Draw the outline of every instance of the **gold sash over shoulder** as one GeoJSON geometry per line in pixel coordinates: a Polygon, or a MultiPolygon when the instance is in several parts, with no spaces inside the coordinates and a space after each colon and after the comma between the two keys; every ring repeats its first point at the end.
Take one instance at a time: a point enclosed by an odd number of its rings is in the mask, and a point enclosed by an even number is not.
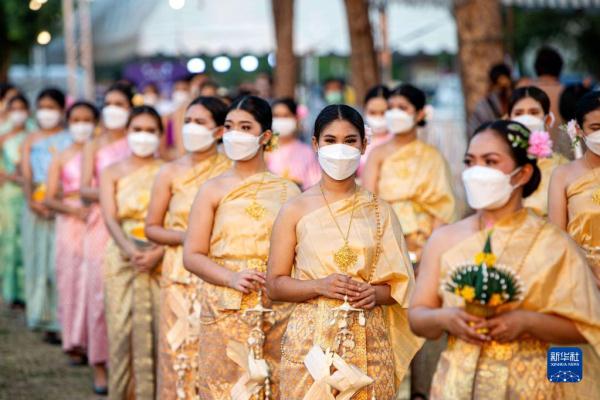
{"type": "MultiPolygon", "coordinates": [[[[350,326],[356,343],[351,355],[344,359],[347,363],[357,367],[365,374],[374,379],[375,383],[356,393],[352,399],[369,399],[374,387],[378,399],[392,398],[409,365],[414,354],[421,345],[421,340],[412,335],[408,326],[407,315],[408,302],[414,283],[414,277],[400,225],[390,206],[381,200],[377,200],[367,191],[361,189],[357,196],[354,218],[347,243],[358,254],[358,262],[346,272],[355,280],[390,285],[392,295],[398,304],[387,307],[378,306],[367,312],[365,327],[357,322],[358,316],[354,316],[350,326]],[[382,231],[381,250],[377,263],[373,265],[377,244],[377,232],[376,211],[378,207],[382,231]]],[[[341,301],[321,298],[297,304],[288,323],[282,346],[282,399],[302,399],[314,381],[303,363],[304,358],[314,345],[320,346],[324,351],[332,346],[338,326],[331,326],[331,310],[340,305],[341,301]]],[[[297,224],[296,233],[297,240],[294,277],[303,280],[324,278],[334,273],[342,273],[334,261],[334,254],[344,243],[325,206],[304,216],[297,224]]],[[[352,197],[331,204],[332,211],[341,226],[348,226],[354,201],[352,197]]]]}
{"type": "MultiPolygon", "coordinates": [[[[167,246],[163,260],[161,283],[161,293],[159,355],[158,397],[162,400],[193,399],[197,398],[197,386],[198,374],[197,355],[199,351],[198,341],[200,302],[199,293],[201,280],[183,267],[183,246],[167,246]]],[[[196,164],[184,173],[174,178],[170,186],[171,196],[164,224],[165,228],[183,232],[187,230],[189,213],[196,195],[201,185],[209,179],[221,174],[231,166],[231,161],[219,153],[196,164]]]]}
{"type": "MultiPolygon", "coordinates": [[[[576,385],[562,385],[551,383],[546,378],[546,350],[551,344],[532,339],[524,339],[502,344],[493,342],[482,346],[473,345],[456,338],[450,338],[448,348],[442,353],[432,385],[431,398],[460,400],[475,399],[589,399],[600,398],[598,379],[599,373],[598,354],[600,350],[600,293],[595,286],[590,272],[575,243],[556,227],[540,218],[532,211],[524,209],[498,222],[494,227],[491,246],[499,257],[498,263],[514,268],[525,283],[524,297],[517,307],[527,310],[557,315],[571,319],[590,345],[580,345],[584,350],[584,377],[582,382],[576,385]]],[[[486,233],[481,231],[459,243],[441,256],[440,280],[444,278],[453,267],[469,260],[484,247],[486,233]]],[[[444,307],[463,306],[461,298],[440,288],[444,307]]]]}
{"type": "MultiPolygon", "coordinates": [[[[129,262],[124,258],[116,244],[111,240],[108,245],[104,262],[105,286],[105,301],[109,343],[109,362],[111,370],[109,377],[109,390],[111,399],[125,398],[134,391],[136,398],[153,398],[155,394],[155,348],[157,339],[159,290],[160,264],[151,273],[137,273],[129,262]]],[[[124,232],[131,232],[135,229],[143,227],[149,203],[151,187],[162,162],[156,160],[150,164],[141,167],[129,174],[122,177],[117,181],[115,194],[117,209],[117,216],[124,232]]]]}
{"type": "Polygon", "coordinates": [[[567,198],[568,220],[567,231],[585,252],[588,260],[588,263],[598,281],[600,281],[600,168],[597,168],[593,171],[589,171],[567,187],[566,192],[567,198]]]}
{"type": "Polygon", "coordinates": [[[391,204],[401,224],[403,232],[407,240],[409,250],[419,256],[423,246],[433,230],[433,223],[436,218],[445,223],[453,222],[456,218],[456,206],[451,184],[452,180],[448,166],[440,152],[434,147],[419,140],[416,140],[400,148],[384,160],[381,168],[378,185],[378,193],[381,198],[391,204]]]}
{"type": "MultiPolygon", "coordinates": [[[[284,202],[300,193],[298,187],[292,182],[269,173],[260,173],[247,178],[221,200],[216,211],[210,242],[209,256],[218,263],[233,271],[239,271],[247,268],[265,270],[269,252],[270,236],[274,220],[284,202]],[[246,209],[255,199],[265,210],[263,217],[257,220],[247,213],[246,209]]],[[[247,373],[242,367],[227,356],[227,347],[230,341],[245,343],[251,328],[243,319],[243,311],[253,307],[257,304],[258,297],[256,293],[247,295],[229,288],[210,284],[205,282],[202,287],[202,302],[199,344],[200,349],[199,358],[200,398],[217,400],[231,398],[232,387],[247,373]]],[[[271,370],[271,399],[279,399],[279,376],[280,342],[292,305],[283,303],[271,303],[263,296],[263,305],[276,311],[274,324],[265,324],[266,341],[263,347],[263,354],[271,370]]]]}

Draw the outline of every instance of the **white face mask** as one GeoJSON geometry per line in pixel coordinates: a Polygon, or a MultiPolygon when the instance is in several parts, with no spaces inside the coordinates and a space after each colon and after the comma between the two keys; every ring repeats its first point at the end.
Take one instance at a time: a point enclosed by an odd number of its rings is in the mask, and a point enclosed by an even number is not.
{"type": "Polygon", "coordinates": [[[367,124],[371,129],[374,134],[381,134],[386,132],[387,130],[387,125],[386,118],[384,117],[379,117],[366,115],[366,122],[367,124]]]}
{"type": "Polygon", "coordinates": [[[182,131],[183,145],[186,151],[193,152],[203,151],[209,148],[214,142],[213,131],[202,125],[194,123],[187,123],[183,126],[182,131]]]}
{"type": "Polygon", "coordinates": [[[21,126],[24,124],[28,117],[28,112],[24,111],[11,111],[8,116],[10,121],[13,126],[21,126]]]}
{"type": "Polygon", "coordinates": [[[224,151],[229,159],[236,161],[245,161],[254,157],[260,148],[260,141],[262,134],[259,136],[237,131],[228,131],[223,136],[224,151]]]}
{"type": "Polygon", "coordinates": [[[545,123],[543,119],[528,114],[524,114],[511,119],[514,121],[518,122],[522,124],[530,130],[530,132],[534,132],[545,131],[545,123]]]}
{"type": "Polygon", "coordinates": [[[361,151],[355,147],[344,144],[333,144],[319,147],[318,154],[318,160],[321,167],[326,174],[333,179],[338,181],[346,179],[355,173],[359,166],[361,155],[361,151]]]}
{"type": "Polygon", "coordinates": [[[497,209],[505,205],[509,200],[512,193],[517,186],[513,186],[510,181],[513,176],[520,171],[520,167],[510,174],[504,174],[503,172],[493,168],[481,166],[474,166],[465,170],[462,174],[462,178],[466,193],[468,205],[475,210],[492,210],[497,209]]]}
{"type": "Polygon", "coordinates": [[[76,122],[78,123],[73,123],[69,125],[69,131],[73,139],[77,143],[82,143],[86,141],[91,137],[93,133],[95,128],[95,124],[90,122],[76,122]]]}
{"type": "Polygon", "coordinates": [[[402,110],[398,109],[391,109],[386,111],[385,116],[388,131],[393,134],[400,134],[409,133],[415,125],[414,117],[408,113],[402,110]]]}
{"type": "Polygon", "coordinates": [[[188,101],[189,97],[189,96],[188,92],[181,90],[177,90],[179,91],[174,91],[172,95],[172,101],[177,105],[182,105],[188,101]]]}
{"type": "Polygon", "coordinates": [[[127,141],[130,149],[136,156],[144,158],[153,155],[157,150],[159,146],[159,137],[155,134],[148,132],[141,131],[139,132],[132,132],[127,135],[127,141]]]}
{"type": "Polygon", "coordinates": [[[108,105],[103,108],[102,112],[102,116],[104,124],[107,129],[121,129],[125,127],[127,123],[129,116],[129,111],[122,107],[112,105],[108,105]]]}
{"type": "Polygon", "coordinates": [[[596,154],[600,156],[600,130],[598,130],[586,135],[584,139],[585,143],[589,150],[596,154]]]}
{"type": "Polygon", "coordinates": [[[289,137],[295,133],[297,127],[297,123],[295,118],[288,117],[282,118],[274,117],[272,123],[272,130],[278,133],[282,137],[289,137]]]}
{"type": "Polygon", "coordinates": [[[49,109],[39,109],[36,113],[36,119],[39,126],[43,129],[50,129],[54,128],[58,126],[61,120],[62,116],[60,112],[61,111],[49,109]]]}

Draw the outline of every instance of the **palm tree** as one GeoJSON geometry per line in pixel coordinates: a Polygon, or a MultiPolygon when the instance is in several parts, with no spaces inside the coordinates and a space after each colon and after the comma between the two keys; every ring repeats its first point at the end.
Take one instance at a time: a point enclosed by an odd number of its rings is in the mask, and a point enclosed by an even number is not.
{"type": "Polygon", "coordinates": [[[454,13],[457,27],[459,47],[458,56],[467,115],[471,115],[478,101],[486,95],[488,86],[488,72],[491,66],[503,61],[504,52],[503,41],[503,29],[500,0],[454,0],[454,13]]]}
{"type": "Polygon", "coordinates": [[[276,53],[276,64],[274,80],[274,92],[276,97],[294,97],[297,75],[297,60],[293,51],[293,29],[294,7],[294,0],[272,0],[272,6],[274,22],[276,43],[277,48],[276,53]]]}
{"type": "Polygon", "coordinates": [[[345,0],[346,13],[350,38],[351,52],[351,79],[358,101],[362,101],[366,92],[371,86],[376,85],[379,81],[378,65],[373,40],[373,36],[369,16],[369,4],[368,0],[345,0]]]}

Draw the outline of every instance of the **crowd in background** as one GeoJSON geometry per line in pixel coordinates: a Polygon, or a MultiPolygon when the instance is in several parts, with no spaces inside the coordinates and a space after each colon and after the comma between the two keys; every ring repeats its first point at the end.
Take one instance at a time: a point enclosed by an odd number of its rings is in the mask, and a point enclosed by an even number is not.
{"type": "Polygon", "coordinates": [[[291,98],[272,98],[269,77],[260,75],[254,85],[242,85],[231,95],[205,74],[176,79],[169,96],[159,91],[158,81],[137,86],[121,79],[105,91],[102,104],[67,98],[59,88],[43,88],[33,102],[8,83],[0,87],[0,218],[2,297],[6,304],[25,311],[28,328],[42,332],[47,343],[60,344],[72,365],[92,365],[94,391],[114,399],[202,399],[260,395],[291,400],[339,387],[331,383],[316,389],[317,376],[304,367],[306,353],[318,360],[321,354],[304,340],[314,334],[324,343],[336,335],[316,323],[326,324],[322,308],[350,304],[358,319],[340,342],[338,371],[357,366],[353,379],[364,383],[352,388],[360,398],[393,399],[398,390],[415,398],[472,398],[496,389],[510,398],[592,398],[600,394],[598,345],[600,330],[600,96],[589,81],[565,86],[560,79],[564,61],[554,49],[543,47],[535,59],[536,78],[515,78],[509,66],[500,63],[489,70],[490,90],[469,119],[462,188],[453,183],[452,170],[439,148],[423,140],[431,114],[425,92],[410,83],[370,88],[358,110],[346,105],[356,103],[351,88],[336,77],[323,82],[321,96],[306,107],[291,98]],[[528,284],[519,307],[487,320],[458,309],[457,294],[438,292],[445,272],[481,251],[486,240],[491,240],[497,258],[517,271],[528,284]],[[585,344],[585,380],[575,389],[542,384],[547,344],[585,344]],[[273,319],[253,331],[243,319],[262,306],[276,311],[273,319]],[[470,212],[461,216],[457,193],[465,191],[470,212]],[[505,368],[506,377],[486,375],[486,369],[505,368]],[[394,313],[385,323],[382,306],[394,313]]]}

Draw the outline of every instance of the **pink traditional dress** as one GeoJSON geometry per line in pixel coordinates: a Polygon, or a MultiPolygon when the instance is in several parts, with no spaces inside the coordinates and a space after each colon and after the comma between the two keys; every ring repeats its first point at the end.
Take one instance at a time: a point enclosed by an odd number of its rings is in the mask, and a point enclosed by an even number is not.
{"type": "MultiPolygon", "coordinates": [[[[108,362],[108,342],[106,322],[105,318],[103,274],[102,268],[104,255],[109,238],[109,234],[102,218],[100,207],[98,203],[94,203],[91,207],[83,240],[84,253],[83,258],[86,287],[86,294],[88,337],[88,358],[91,365],[108,362]]],[[[94,162],[94,185],[98,184],[101,171],[106,167],[129,156],[130,152],[126,138],[122,138],[107,145],[98,150],[94,162]]]]}
{"type": "Polygon", "coordinates": [[[278,148],[271,152],[266,153],[267,164],[270,171],[279,176],[293,181],[299,185],[303,190],[305,190],[316,183],[320,180],[320,168],[315,153],[310,146],[296,139],[289,143],[283,144],[280,143],[278,148]]]}
{"type": "MultiPolygon", "coordinates": [[[[77,217],[66,214],[58,214],[55,225],[56,267],[56,273],[58,297],[58,316],[62,329],[62,346],[64,351],[70,351],[87,348],[87,336],[85,320],[85,290],[82,267],[83,255],[83,237],[86,227],[85,222],[77,217]]],[[[64,164],[60,173],[60,179],[63,195],[63,203],[75,207],[81,207],[81,200],[79,195],[81,174],[81,151],[64,164]]]]}

